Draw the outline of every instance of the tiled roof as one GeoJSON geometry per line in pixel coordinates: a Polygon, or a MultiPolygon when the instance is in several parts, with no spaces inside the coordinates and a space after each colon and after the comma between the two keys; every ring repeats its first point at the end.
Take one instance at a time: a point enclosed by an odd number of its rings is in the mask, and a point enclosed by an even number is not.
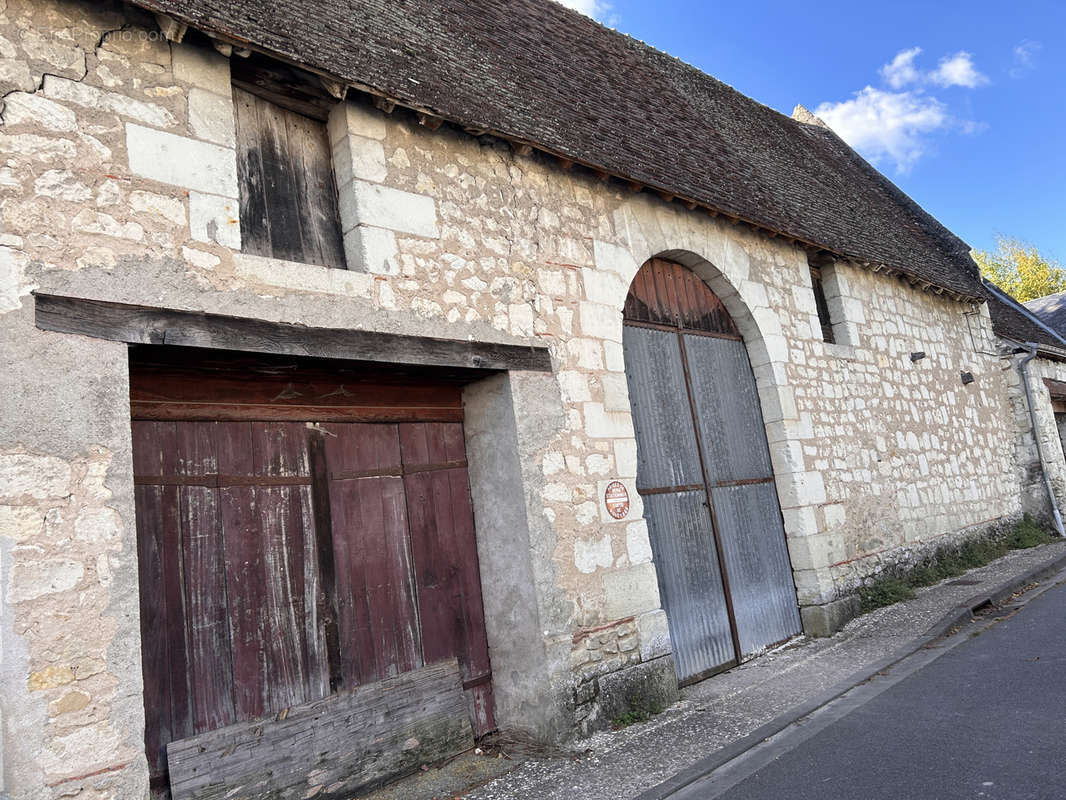
{"type": "Polygon", "coordinates": [[[1026,308],[1038,317],[1046,324],[1062,335],[1066,336],[1066,291],[1031,300],[1025,303],[1026,308]]]}
{"type": "Polygon", "coordinates": [[[984,299],[983,289],[967,247],[821,124],[795,120],[760,104],[689,65],[548,0],[135,0],[137,5],[406,105],[464,126],[525,143],[585,165],[707,207],[858,262],[884,266],[960,297],[984,299]]]}
{"type": "Polygon", "coordinates": [[[1034,313],[1027,308],[1028,304],[1021,304],[995,286],[986,286],[987,297],[994,332],[999,336],[1020,343],[1035,343],[1049,354],[1060,356],[1066,355],[1066,339],[1049,330],[1033,319],[1034,313]]]}

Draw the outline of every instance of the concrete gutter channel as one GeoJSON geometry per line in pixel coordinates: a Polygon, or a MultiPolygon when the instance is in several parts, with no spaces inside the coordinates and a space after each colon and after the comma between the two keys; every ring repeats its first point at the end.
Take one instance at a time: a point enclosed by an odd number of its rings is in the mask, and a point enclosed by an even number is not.
{"type": "Polygon", "coordinates": [[[991,592],[981,592],[953,608],[923,634],[886,658],[856,672],[827,691],[791,709],[742,738],[699,761],[667,780],[638,795],[634,800],[665,800],[684,788],[714,771],[843,695],[849,691],[940,639],[953,630],[970,622],[979,611],[990,606],[999,606],[1023,589],[1066,570],[1066,552],[1046,564],[1035,567],[994,587],[991,592]]]}
{"type": "Polygon", "coordinates": [[[573,743],[573,750],[554,758],[520,758],[502,775],[498,760],[467,753],[439,770],[431,769],[412,781],[402,781],[368,795],[364,800],[418,800],[461,796],[474,800],[552,800],[556,798],[665,800],[948,634],[951,630],[968,624],[983,608],[1002,605],[1018,592],[1066,569],[1066,541],[1027,550],[1013,551],[998,561],[918,592],[917,598],[872,612],[849,623],[843,631],[828,639],[801,640],[685,690],[683,702],[646,723],[573,743]],[[951,597],[964,597],[959,580],[978,579],[980,589],[973,595],[949,605],[951,597]],[[814,687],[829,686],[805,700],[814,687]],[[876,658],[877,652],[891,652],[891,656],[876,658]],[[784,710],[766,721],[775,708],[784,710]],[[833,672],[847,676],[834,681],[833,672]]]}

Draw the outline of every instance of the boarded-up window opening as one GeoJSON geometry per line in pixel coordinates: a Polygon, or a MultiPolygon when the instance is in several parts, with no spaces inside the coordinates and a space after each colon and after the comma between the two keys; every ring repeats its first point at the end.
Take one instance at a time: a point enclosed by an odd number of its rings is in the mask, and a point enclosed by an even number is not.
{"type": "MultiPolygon", "coordinates": [[[[235,111],[243,252],[251,254],[342,269],[346,268],[339,217],[337,193],[326,126],[321,116],[325,101],[312,95],[304,82],[283,107],[278,101],[285,102],[282,80],[294,69],[279,75],[260,69],[248,69],[234,76],[233,94],[235,111]]],[[[278,70],[288,70],[279,64],[278,70]]]]}
{"type": "Polygon", "coordinates": [[[810,274],[823,341],[834,344],[835,340],[831,317],[822,282],[821,270],[817,267],[810,267],[810,274]]]}

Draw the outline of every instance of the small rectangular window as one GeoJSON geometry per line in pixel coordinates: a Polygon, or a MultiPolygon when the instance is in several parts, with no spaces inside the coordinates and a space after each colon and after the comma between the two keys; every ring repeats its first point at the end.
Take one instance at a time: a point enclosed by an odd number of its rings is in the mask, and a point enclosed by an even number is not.
{"type": "Polygon", "coordinates": [[[342,269],[346,268],[329,140],[324,119],[313,118],[305,112],[317,112],[317,107],[300,94],[283,108],[284,97],[277,82],[263,80],[261,71],[252,78],[235,75],[233,91],[235,112],[242,243],[245,253],[342,269]]]}
{"type": "Polygon", "coordinates": [[[824,290],[820,268],[811,266],[810,271],[811,280],[823,341],[834,344],[835,340],[830,313],[824,290]]]}

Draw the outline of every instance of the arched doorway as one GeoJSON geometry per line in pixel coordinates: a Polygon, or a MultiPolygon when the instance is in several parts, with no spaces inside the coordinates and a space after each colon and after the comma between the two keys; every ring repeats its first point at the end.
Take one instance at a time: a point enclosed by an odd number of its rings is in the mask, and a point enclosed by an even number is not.
{"type": "Polygon", "coordinates": [[[667,613],[678,675],[682,683],[701,679],[800,632],[801,625],[759,399],[746,348],[728,311],[707,285],[688,268],[666,260],[652,258],[634,276],[624,310],[624,356],[638,448],[638,491],[642,495],[664,607],[667,613]]]}

